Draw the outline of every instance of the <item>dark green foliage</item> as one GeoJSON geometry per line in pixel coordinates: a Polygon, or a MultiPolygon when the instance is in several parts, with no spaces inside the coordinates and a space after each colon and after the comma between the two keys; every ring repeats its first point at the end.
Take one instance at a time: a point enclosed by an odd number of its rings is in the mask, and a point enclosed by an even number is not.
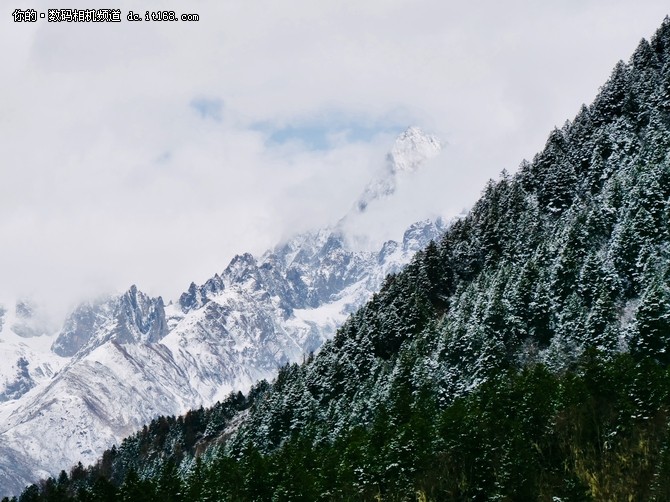
{"type": "MultiPolygon", "coordinates": [[[[588,351],[573,371],[559,376],[541,364],[501,373],[446,407],[441,407],[430,393],[414,391],[407,373],[395,380],[388,403],[377,407],[369,427],[356,427],[342,433],[332,442],[317,439],[322,432],[310,427],[292,435],[270,453],[263,453],[248,441],[234,457],[225,453],[198,467],[182,482],[168,461],[168,471],[176,487],[187,486],[188,500],[320,500],[415,500],[418,494],[429,500],[473,500],[496,498],[504,500],[550,500],[554,497],[571,500],[663,499],[668,489],[668,446],[670,439],[666,425],[670,406],[670,369],[653,362],[638,363],[625,353],[607,362],[595,351],[588,351]]],[[[124,486],[137,482],[137,476],[131,473],[124,486]]]]}
{"type": "Polygon", "coordinates": [[[91,499],[96,502],[113,502],[118,500],[118,490],[106,477],[100,476],[94,481],[90,491],[91,499]]]}
{"type": "Polygon", "coordinates": [[[636,322],[633,328],[632,349],[634,353],[639,355],[642,359],[649,358],[654,359],[666,365],[670,362],[670,293],[667,286],[656,277],[654,277],[640,300],[640,304],[636,313],[636,322]]]}
{"type": "Polygon", "coordinates": [[[24,491],[19,498],[19,502],[36,502],[41,500],[40,493],[39,489],[37,485],[34,484],[28,487],[24,491]]]}
{"type": "Polygon", "coordinates": [[[148,480],[140,480],[135,470],[131,468],[126,474],[124,481],[118,492],[119,500],[124,501],[148,502],[154,500],[156,497],[156,491],[152,482],[148,480]]]}

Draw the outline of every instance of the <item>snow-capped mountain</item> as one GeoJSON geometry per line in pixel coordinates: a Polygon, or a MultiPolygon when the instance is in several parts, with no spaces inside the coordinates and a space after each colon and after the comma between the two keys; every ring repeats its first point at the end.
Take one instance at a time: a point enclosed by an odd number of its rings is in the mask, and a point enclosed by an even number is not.
{"type": "Polygon", "coordinates": [[[425,133],[417,127],[410,127],[397,138],[387,157],[384,171],[367,185],[363,193],[357,202],[356,209],[362,213],[372,201],[392,195],[396,189],[399,178],[410,175],[418,170],[426,161],[435,157],[440,153],[443,145],[437,137],[425,133]]]}
{"type": "MultiPolygon", "coordinates": [[[[298,235],[259,256],[237,255],[224,270],[200,285],[192,284],[177,300],[165,305],[161,297],[151,298],[133,286],[122,295],[102,298],[80,305],[67,317],[56,337],[43,337],[40,351],[21,345],[18,335],[1,330],[0,349],[7,348],[5,361],[15,361],[11,369],[2,369],[3,386],[0,391],[6,402],[0,404],[0,496],[17,492],[26,484],[45,474],[57,473],[80,461],[85,464],[95,461],[102,451],[157,416],[184,413],[187,409],[216,402],[234,390],[244,390],[261,378],[273,378],[281,364],[300,360],[323,344],[352,311],[364,303],[380,286],[387,274],[396,272],[411,259],[412,255],[446,230],[446,223],[440,218],[414,223],[399,241],[389,241],[376,251],[352,249],[340,222],[334,226],[298,235]],[[46,342],[52,343],[51,350],[45,349],[46,342]]],[[[388,157],[385,174],[372,182],[343,220],[353,218],[375,200],[393,195],[398,176],[406,176],[439,152],[440,142],[412,127],[400,136],[388,157]]]]}
{"type": "Polygon", "coordinates": [[[77,307],[67,319],[52,347],[53,352],[63,357],[76,356],[81,357],[97,347],[109,341],[114,341],[122,344],[159,342],[167,333],[167,328],[162,298],[153,299],[141,292],[134,284],[126,293],[117,298],[103,298],[91,303],[84,303],[77,307]]]}

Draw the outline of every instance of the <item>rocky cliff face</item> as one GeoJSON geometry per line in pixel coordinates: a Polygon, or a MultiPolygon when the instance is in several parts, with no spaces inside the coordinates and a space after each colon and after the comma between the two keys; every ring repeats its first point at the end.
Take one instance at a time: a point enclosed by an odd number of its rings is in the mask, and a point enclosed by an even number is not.
{"type": "Polygon", "coordinates": [[[160,341],[167,333],[167,327],[163,302],[162,298],[151,298],[139,291],[134,284],[127,292],[117,298],[105,298],[92,303],[85,303],[76,308],[67,318],[52,347],[53,352],[63,357],[80,356],[109,341],[120,343],[151,343],[160,341]]]}

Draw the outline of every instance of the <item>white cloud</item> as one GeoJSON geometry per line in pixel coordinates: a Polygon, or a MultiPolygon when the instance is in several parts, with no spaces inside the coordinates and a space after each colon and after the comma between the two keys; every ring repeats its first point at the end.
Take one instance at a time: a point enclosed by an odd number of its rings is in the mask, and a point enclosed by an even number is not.
{"type": "Polygon", "coordinates": [[[14,24],[8,11],[0,19],[0,236],[0,290],[11,295],[27,294],[59,298],[62,305],[105,288],[122,289],[134,282],[151,293],[173,298],[193,280],[201,281],[222,268],[235,252],[259,252],[293,230],[334,221],[348,209],[380,162],[391,141],[390,130],[403,123],[420,125],[447,141],[443,170],[431,165],[439,181],[420,179],[398,195],[407,208],[395,208],[401,214],[419,213],[417,209],[466,204],[479,193],[485,180],[505,168],[511,170],[541,147],[550,129],[575,115],[582,102],[590,102],[618,59],[627,59],[641,37],[650,37],[668,11],[664,2],[576,1],[546,3],[523,1],[446,2],[435,0],[229,1],[153,2],[150,8],[199,13],[199,23],[126,22],[125,15],[137,2],[72,1],[68,7],[119,7],[125,20],[118,24],[14,24]],[[317,128],[329,148],[314,149],[306,136],[308,128],[317,128]],[[275,131],[296,131],[296,140],[270,141],[275,131]],[[420,204],[412,201],[425,191],[420,204]]]}

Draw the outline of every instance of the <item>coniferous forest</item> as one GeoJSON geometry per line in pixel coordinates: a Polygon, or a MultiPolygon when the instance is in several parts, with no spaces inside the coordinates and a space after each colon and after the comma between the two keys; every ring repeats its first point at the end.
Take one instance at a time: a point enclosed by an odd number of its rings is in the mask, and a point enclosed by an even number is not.
{"type": "Polygon", "coordinates": [[[182,417],[161,417],[107,452],[93,467],[76,466],[25,490],[18,501],[42,501],[389,500],[535,500],[558,501],[619,500],[670,501],[670,21],[668,17],[650,41],[641,41],[628,63],[619,62],[593,103],[580,109],[574,120],[551,132],[544,149],[512,175],[490,182],[468,215],[453,224],[439,242],[431,243],[400,273],[390,277],[370,302],[350,317],[335,337],[302,364],[283,367],[274,383],[260,382],[245,396],[238,393],[211,408],[194,410],[182,417]]]}

